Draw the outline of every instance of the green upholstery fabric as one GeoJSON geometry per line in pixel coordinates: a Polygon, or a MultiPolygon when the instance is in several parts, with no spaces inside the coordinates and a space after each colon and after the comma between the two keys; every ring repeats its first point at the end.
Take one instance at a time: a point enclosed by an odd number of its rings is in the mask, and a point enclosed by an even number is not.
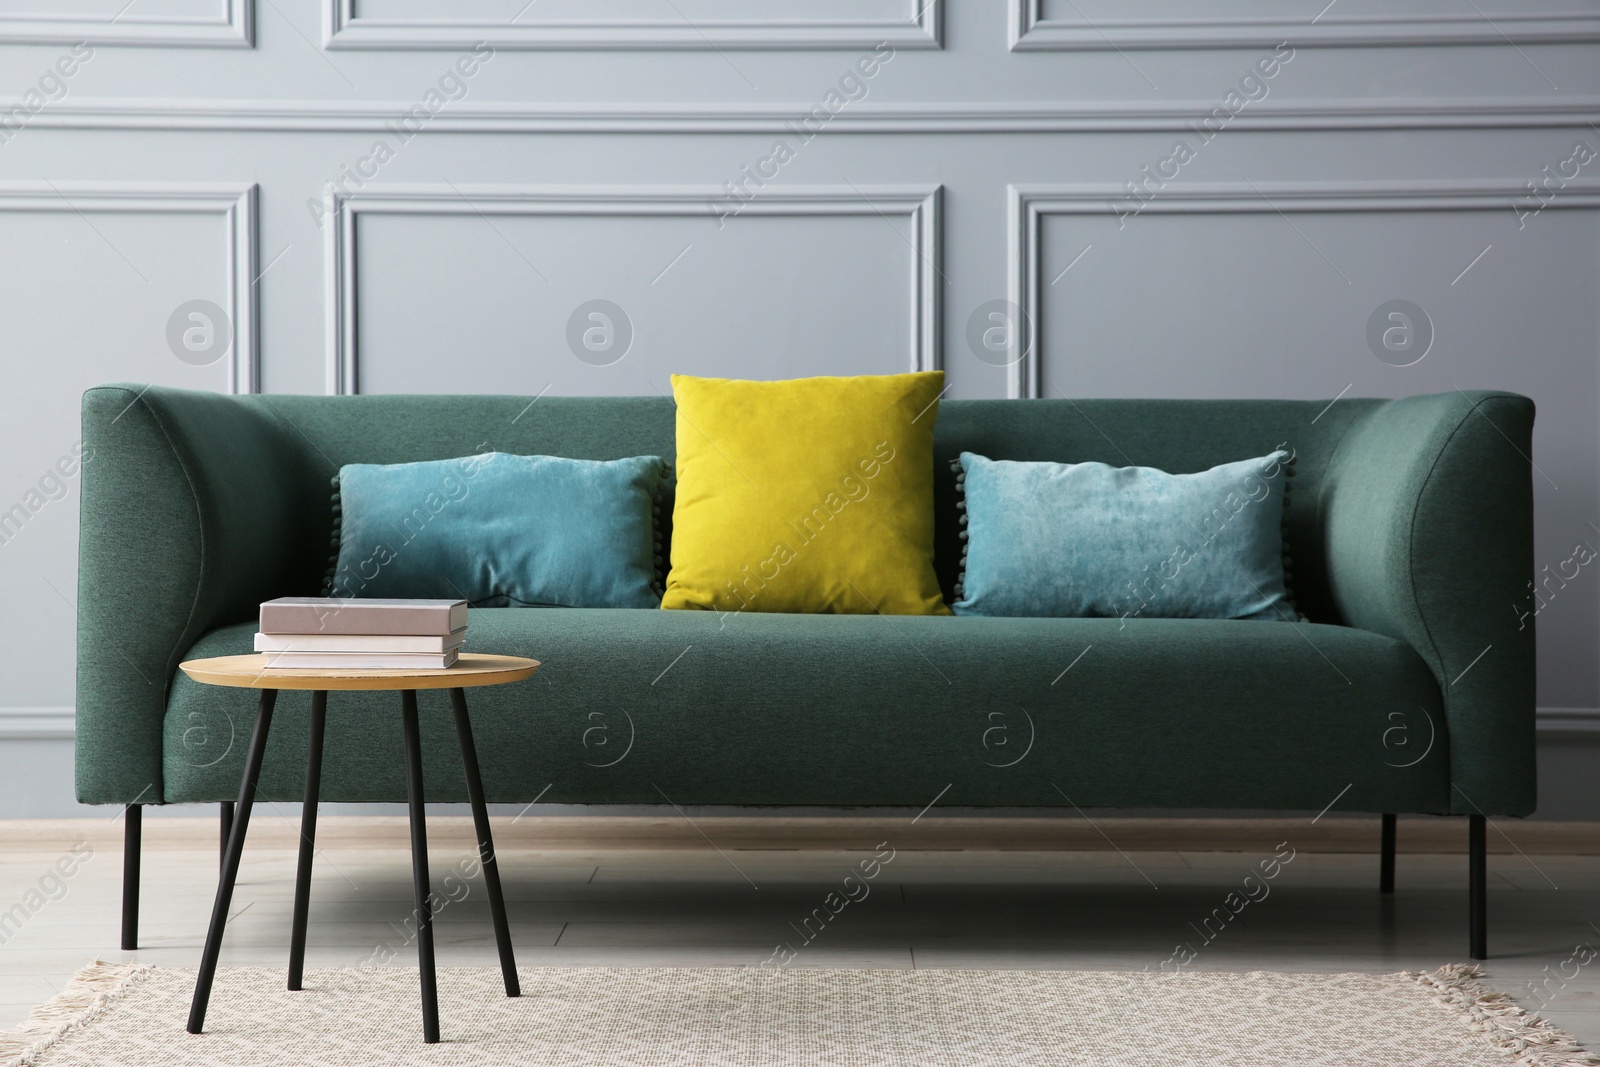
{"type": "MultiPolygon", "coordinates": [[[[960,557],[951,459],[964,449],[1003,459],[1143,465],[1187,473],[1287,445],[1299,455],[1286,524],[1297,604],[1316,626],[1143,619],[1105,620],[750,618],[663,612],[474,611],[469,648],[534,655],[548,665],[527,684],[471,694],[492,799],[527,802],[551,782],[550,800],[661,802],[656,786],[678,803],[924,804],[953,781],[946,803],[1062,806],[1058,786],[1081,805],[1319,809],[1350,783],[1338,810],[1525,814],[1533,810],[1533,627],[1518,632],[1509,606],[1531,578],[1531,402],[1509,393],[1463,393],[1392,400],[1296,401],[945,401],[936,436],[936,564],[948,597],[960,557]],[[1036,749],[1014,768],[980,740],[1004,713],[1008,741],[1025,729],[1018,707],[1035,716],[1036,749]],[[615,758],[584,730],[603,724],[608,744],[618,744],[632,714],[636,749],[612,769],[587,766],[615,758]],[[1431,718],[1435,748],[1413,768],[1392,766],[1413,759],[1431,718]],[[1400,724],[1417,743],[1398,750],[1384,732],[1400,724]],[[1096,646],[1054,687],[1048,683],[1088,644],[1096,646]]],[[[327,481],[342,463],[439,459],[489,449],[598,459],[673,454],[673,410],[667,398],[611,398],[219,396],[140,386],[102,386],[84,396],[84,443],[96,456],[83,470],[78,709],[78,796],[87,803],[215,801],[235,795],[251,695],[174,680],[181,657],[246,651],[259,600],[317,593],[331,529],[327,481]]],[[[330,799],[402,799],[395,697],[334,696],[324,794],[330,799]]],[[[305,697],[284,696],[263,784],[270,796],[298,796],[305,697]]],[[[431,797],[459,799],[461,775],[441,697],[422,695],[431,797]]]]}
{"type": "MultiPolygon", "coordinates": [[[[924,806],[952,782],[945,804],[1065,806],[1059,788],[1080,806],[1243,807],[1320,810],[1354,781],[1339,810],[1445,811],[1449,801],[1448,754],[1438,688],[1418,655],[1400,641],[1348,627],[1195,620],[1039,619],[776,615],[589,609],[472,609],[468,646],[542,658],[548,664],[525,684],[468,691],[489,799],[526,802],[549,784],[548,802],[688,803],[924,806]],[[1413,753],[1383,741],[1397,722],[1418,738],[1413,753]],[[1400,769],[1423,751],[1430,719],[1441,727],[1432,752],[1416,766],[1400,769]]],[[[254,711],[254,694],[178,680],[164,731],[167,798],[218,800],[235,797],[254,711]]],[[[330,800],[394,800],[405,796],[398,696],[332,693],[322,796],[330,800]]],[[[301,795],[309,696],[282,694],[262,783],[263,796],[292,801],[301,795]]],[[[420,693],[430,799],[466,800],[447,697],[420,693]]],[[[253,627],[245,624],[208,635],[195,655],[248,652],[253,627]]]]}
{"type": "Polygon", "coordinates": [[[1445,696],[1451,719],[1453,811],[1521,814],[1534,807],[1535,701],[1534,626],[1519,630],[1511,605],[1522,602],[1533,574],[1531,454],[1533,403],[1521,396],[1456,394],[1399,399],[1374,411],[1359,432],[1337,452],[1324,490],[1330,587],[1342,621],[1404,640],[1423,656],[1445,696]]]}

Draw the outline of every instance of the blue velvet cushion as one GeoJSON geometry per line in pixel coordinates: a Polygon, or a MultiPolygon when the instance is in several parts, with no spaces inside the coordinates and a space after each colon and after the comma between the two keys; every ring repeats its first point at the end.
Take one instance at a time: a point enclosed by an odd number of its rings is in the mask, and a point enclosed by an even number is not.
{"type": "Polygon", "coordinates": [[[331,596],[460,598],[477,607],[540,606],[651,608],[659,606],[656,494],[667,471],[664,459],[649,456],[603,461],[488,453],[455,459],[388,465],[343,465],[337,478],[339,519],[338,554],[328,585],[331,596]]]}
{"type": "Polygon", "coordinates": [[[966,551],[964,573],[953,609],[959,615],[1043,617],[1143,617],[1292,620],[1298,617],[1286,589],[1282,526],[1291,454],[1277,450],[1268,456],[1221,465],[1200,473],[1179,475],[1142,467],[1114,468],[1104,464],[996,461],[964,451],[956,464],[964,489],[966,551]]]}

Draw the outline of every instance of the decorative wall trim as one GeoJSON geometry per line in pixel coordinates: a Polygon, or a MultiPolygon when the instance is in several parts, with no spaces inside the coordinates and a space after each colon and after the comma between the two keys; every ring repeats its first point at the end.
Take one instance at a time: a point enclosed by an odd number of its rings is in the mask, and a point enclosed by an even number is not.
{"type": "MultiPolygon", "coordinates": [[[[1008,186],[1008,297],[1029,324],[1032,343],[1022,359],[1011,366],[1008,397],[1038,398],[1042,395],[1040,381],[1040,219],[1050,214],[1119,215],[1138,210],[1126,225],[1140,225],[1146,215],[1242,213],[1351,212],[1460,210],[1511,211],[1514,202],[1524,202],[1530,195],[1527,185],[1513,182],[1316,182],[1286,183],[1173,183],[1145,201],[1135,200],[1124,185],[1096,184],[1008,186]]],[[[1600,183],[1573,181],[1544,203],[1544,209],[1600,208],[1600,183]]]]}
{"type": "Polygon", "coordinates": [[[1573,738],[1600,742],[1600,708],[1568,708],[1542,707],[1537,710],[1536,733],[1542,739],[1558,739],[1573,738]]]}
{"type": "Polygon", "coordinates": [[[164,184],[40,183],[0,183],[0,211],[37,212],[222,215],[226,223],[226,309],[233,325],[234,338],[229,365],[228,388],[233,394],[259,391],[258,348],[259,338],[257,252],[258,187],[217,184],[168,185],[164,184]]]}
{"type": "Polygon", "coordinates": [[[0,708],[0,742],[23,740],[71,740],[75,735],[75,709],[71,706],[60,707],[46,706],[36,707],[15,706],[0,708]]]}
{"type": "Polygon", "coordinates": [[[940,0],[902,0],[904,16],[888,19],[831,19],[798,17],[691,20],[688,16],[666,20],[613,19],[597,18],[587,21],[538,22],[536,17],[510,21],[480,21],[461,16],[426,20],[387,20],[357,15],[355,0],[324,0],[324,47],[339,50],[443,49],[470,48],[480,43],[507,50],[612,50],[847,49],[871,48],[883,42],[904,49],[940,49],[940,0]]]}
{"type": "MultiPolygon", "coordinates": [[[[957,133],[1184,132],[1211,116],[1215,101],[1086,103],[926,103],[854,105],[832,116],[828,133],[957,133]]],[[[32,128],[278,132],[383,132],[412,107],[412,103],[320,104],[297,101],[231,101],[94,99],[70,97],[41,110],[28,121],[32,128]]],[[[1306,102],[1266,100],[1234,115],[1230,130],[1324,130],[1580,128],[1600,123],[1600,96],[1567,98],[1416,100],[1325,99],[1306,102]]],[[[689,103],[656,105],[469,104],[462,102],[434,114],[425,133],[784,133],[809,110],[810,104],[744,105],[689,103]]]]}
{"type": "Polygon", "coordinates": [[[1328,10],[1314,18],[1207,17],[1177,20],[1150,17],[1091,20],[1087,17],[1042,18],[1043,0],[1010,0],[1009,37],[1012,51],[1270,48],[1286,42],[1298,47],[1335,46],[1428,46],[1578,43],[1600,40],[1600,17],[1556,13],[1522,12],[1488,15],[1476,8],[1452,15],[1344,17],[1328,10]]]}
{"type": "MultiPolygon", "coordinates": [[[[378,191],[333,195],[328,216],[334,222],[327,227],[325,313],[327,349],[326,386],[329,395],[358,394],[360,381],[357,300],[359,258],[356,243],[357,218],[364,214],[489,216],[677,216],[713,219],[712,206],[726,195],[721,188],[709,186],[473,186],[397,185],[378,191]]],[[[940,186],[798,186],[760,194],[743,204],[738,217],[864,216],[887,220],[897,216],[908,219],[911,268],[908,279],[910,352],[908,370],[935,370],[941,366],[940,186]]]]}
{"type": "Polygon", "coordinates": [[[141,17],[128,8],[108,17],[70,16],[46,9],[52,5],[41,3],[39,12],[0,15],[0,45],[36,43],[69,44],[83,42],[92,45],[117,46],[252,48],[254,44],[254,0],[219,0],[217,18],[141,17]]]}

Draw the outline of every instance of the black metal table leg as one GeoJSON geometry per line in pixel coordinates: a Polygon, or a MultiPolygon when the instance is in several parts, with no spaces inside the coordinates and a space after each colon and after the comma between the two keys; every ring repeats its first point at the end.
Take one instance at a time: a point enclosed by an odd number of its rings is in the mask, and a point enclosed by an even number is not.
{"type": "Polygon", "coordinates": [[[294,992],[302,989],[310,884],[313,863],[327,699],[327,691],[313,691],[312,698],[306,774],[295,889],[287,989],[294,992]]]}
{"type": "Polygon", "coordinates": [[[520,996],[520,985],[517,973],[482,782],[464,691],[460,688],[453,688],[451,697],[469,797],[477,835],[485,885],[487,890],[506,993],[510,997],[520,996]]]}
{"type": "Polygon", "coordinates": [[[225,801],[220,804],[219,870],[225,858],[227,846],[234,818],[234,803],[230,801],[225,801]]]}
{"type": "Polygon", "coordinates": [[[1381,820],[1380,893],[1392,894],[1394,890],[1397,819],[1396,814],[1382,814],[1381,820]]]}
{"type": "Polygon", "coordinates": [[[416,691],[406,690],[401,693],[406,755],[406,768],[414,878],[414,890],[421,992],[425,1043],[439,1042],[437,993],[426,839],[423,778],[416,691]]]}
{"type": "Polygon", "coordinates": [[[197,980],[187,1027],[189,1033],[198,1034],[202,1032],[231,899],[239,868],[254,796],[257,791],[277,690],[260,689],[259,708],[242,779],[235,820],[231,831],[197,980]]]}
{"type": "Polygon", "coordinates": [[[138,936],[140,869],[142,841],[142,806],[138,804],[125,805],[124,816],[124,852],[122,910],[121,948],[126,951],[137,950],[138,936]]]}

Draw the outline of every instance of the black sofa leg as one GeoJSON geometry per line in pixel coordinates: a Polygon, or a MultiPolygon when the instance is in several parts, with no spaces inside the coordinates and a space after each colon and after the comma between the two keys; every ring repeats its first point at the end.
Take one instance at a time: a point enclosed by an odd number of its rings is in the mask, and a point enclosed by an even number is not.
{"type": "Polygon", "coordinates": [[[131,804],[125,806],[124,817],[124,851],[122,907],[121,948],[126,951],[136,950],[138,946],[138,931],[141,845],[142,845],[141,805],[131,804]]]}
{"type": "Polygon", "coordinates": [[[1486,934],[1486,817],[1480,814],[1471,814],[1469,818],[1470,936],[1470,957],[1475,960],[1487,960],[1486,934]]]}
{"type": "Polygon", "coordinates": [[[235,805],[230,801],[225,801],[220,804],[220,826],[219,865],[225,862],[227,845],[234,819],[235,805]]]}
{"type": "Polygon", "coordinates": [[[1396,814],[1382,814],[1381,819],[1380,893],[1391,895],[1394,891],[1396,839],[1397,818],[1396,814]]]}

